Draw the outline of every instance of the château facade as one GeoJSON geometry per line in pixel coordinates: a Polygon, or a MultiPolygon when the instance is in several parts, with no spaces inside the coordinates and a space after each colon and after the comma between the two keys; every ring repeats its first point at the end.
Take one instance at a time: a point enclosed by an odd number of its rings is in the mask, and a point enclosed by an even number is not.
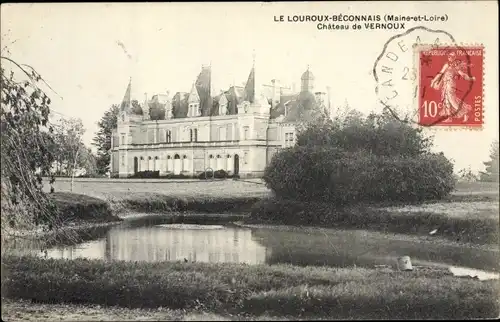
{"type": "MultiPolygon", "coordinates": [[[[208,170],[225,170],[230,175],[239,175],[243,177],[260,177],[274,154],[281,149],[295,144],[296,126],[299,122],[310,120],[315,117],[319,111],[329,111],[329,104],[325,102],[325,92],[314,92],[314,76],[309,68],[302,74],[300,92],[295,92],[288,87],[281,86],[278,80],[272,80],[270,85],[261,84],[254,62],[245,86],[233,86],[215,96],[211,82],[211,67],[203,67],[189,93],[177,92],[171,97],[169,93],[153,95],[149,101],[146,93],[143,105],[131,100],[131,81],[127,87],[118,118],[117,127],[113,132],[111,146],[111,177],[129,177],[141,171],[160,171],[160,176],[179,175],[194,176],[208,170]]],[[[327,102],[330,101],[329,89],[327,102]]]]}

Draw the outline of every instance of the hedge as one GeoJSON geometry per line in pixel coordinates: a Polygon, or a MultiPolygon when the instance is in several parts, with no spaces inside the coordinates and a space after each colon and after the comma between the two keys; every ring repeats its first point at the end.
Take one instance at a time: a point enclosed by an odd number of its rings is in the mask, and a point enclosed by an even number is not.
{"type": "Polygon", "coordinates": [[[340,205],[351,204],[367,201],[371,202],[382,201],[419,201],[431,199],[440,199],[448,195],[454,189],[453,164],[441,154],[427,153],[415,156],[384,156],[372,154],[368,151],[346,152],[340,149],[329,147],[296,146],[282,151],[274,156],[269,165],[265,170],[264,179],[268,187],[279,197],[304,201],[328,201],[340,205]]]}

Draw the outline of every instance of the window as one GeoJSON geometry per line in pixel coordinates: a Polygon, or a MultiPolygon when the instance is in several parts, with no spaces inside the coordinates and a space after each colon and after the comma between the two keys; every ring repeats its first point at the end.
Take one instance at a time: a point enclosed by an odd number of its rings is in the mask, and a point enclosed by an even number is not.
{"type": "Polygon", "coordinates": [[[125,114],[122,114],[122,121],[125,122],[125,114]]]}
{"type": "Polygon", "coordinates": [[[167,143],[171,143],[171,132],[172,131],[168,130],[166,132],[166,141],[167,143]]]}
{"type": "Polygon", "coordinates": [[[193,142],[193,129],[190,129],[190,142],[193,142]]]}
{"type": "Polygon", "coordinates": [[[121,142],[122,146],[124,144],[126,144],[125,139],[125,135],[122,134],[121,138],[121,142]]]}
{"type": "Polygon", "coordinates": [[[244,140],[248,140],[249,132],[249,127],[244,127],[244,140]]]}
{"type": "Polygon", "coordinates": [[[226,127],[220,127],[219,130],[219,140],[221,141],[225,141],[226,139],[226,127]]]}
{"type": "Polygon", "coordinates": [[[202,111],[201,104],[197,104],[198,106],[198,116],[201,116],[202,115],[202,111]]]}
{"type": "Polygon", "coordinates": [[[288,147],[293,146],[294,144],[294,133],[292,132],[288,133],[285,133],[285,146],[288,147]]]}
{"type": "Polygon", "coordinates": [[[246,152],[244,152],[244,164],[248,164],[248,153],[246,152]]]}
{"type": "Polygon", "coordinates": [[[198,142],[197,136],[198,132],[197,129],[194,129],[194,141],[197,142],[198,142]]]}
{"type": "Polygon", "coordinates": [[[122,166],[126,165],[125,164],[125,156],[122,156],[122,166]]]}

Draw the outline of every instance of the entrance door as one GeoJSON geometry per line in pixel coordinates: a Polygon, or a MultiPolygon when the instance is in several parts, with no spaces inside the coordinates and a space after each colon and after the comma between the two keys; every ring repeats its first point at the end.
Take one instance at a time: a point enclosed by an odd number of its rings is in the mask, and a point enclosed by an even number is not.
{"type": "Polygon", "coordinates": [[[134,174],[137,174],[138,172],[138,158],[136,157],[134,157],[134,174]]]}
{"type": "Polygon", "coordinates": [[[239,155],[236,154],[234,157],[234,175],[238,175],[239,173],[239,155]]]}

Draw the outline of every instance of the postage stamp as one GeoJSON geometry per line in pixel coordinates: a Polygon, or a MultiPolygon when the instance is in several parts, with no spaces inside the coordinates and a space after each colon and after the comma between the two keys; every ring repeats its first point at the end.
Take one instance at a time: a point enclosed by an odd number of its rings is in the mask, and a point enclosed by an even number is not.
{"type": "Polygon", "coordinates": [[[415,52],[418,84],[418,124],[425,126],[441,126],[481,128],[484,122],[483,99],[484,49],[483,45],[466,45],[462,46],[456,45],[419,45],[414,48],[415,52]]]}

